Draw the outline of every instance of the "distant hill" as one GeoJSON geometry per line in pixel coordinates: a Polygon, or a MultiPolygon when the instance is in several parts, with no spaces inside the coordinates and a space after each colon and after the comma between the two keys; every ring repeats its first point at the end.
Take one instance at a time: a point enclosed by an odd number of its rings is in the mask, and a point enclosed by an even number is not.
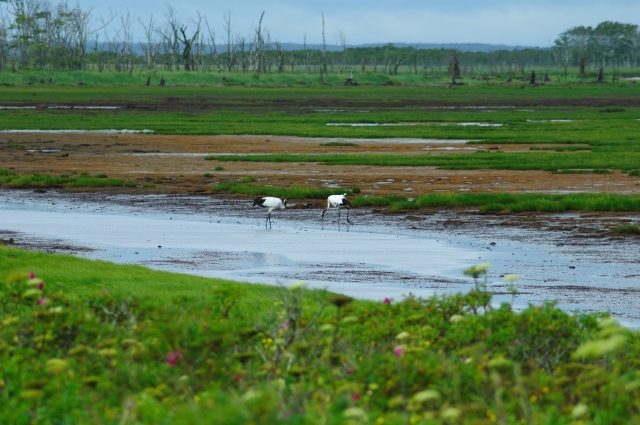
{"type": "MultiPolygon", "coordinates": [[[[389,45],[400,48],[407,47],[412,47],[420,49],[456,49],[465,52],[491,52],[499,50],[519,50],[536,47],[522,46],[512,46],[501,44],[469,43],[401,43],[374,43],[355,45],[349,45],[348,48],[359,48],[384,47],[389,45]]],[[[299,50],[303,48],[303,45],[299,43],[282,43],[283,47],[289,50],[299,50]]],[[[341,51],[343,46],[326,44],[327,51],[341,51]]],[[[322,50],[322,44],[308,44],[306,49],[313,50],[322,50]]]]}
{"type": "MultiPolygon", "coordinates": [[[[501,44],[469,43],[369,43],[371,44],[349,45],[348,48],[370,48],[390,46],[399,48],[412,47],[420,49],[456,49],[463,52],[491,52],[499,50],[519,50],[536,47],[524,46],[512,46],[501,44]]],[[[303,49],[303,44],[299,43],[290,43],[282,42],[282,47],[289,51],[303,49]]],[[[144,54],[145,50],[145,46],[141,43],[134,43],[133,48],[134,52],[138,54],[144,54]]],[[[331,52],[342,51],[342,45],[326,44],[326,50],[331,52]]],[[[307,50],[322,50],[322,44],[307,44],[307,50]]],[[[226,52],[226,45],[217,45],[217,50],[220,54],[226,52]]],[[[106,43],[100,43],[102,49],[107,49],[108,47],[106,43]]]]}

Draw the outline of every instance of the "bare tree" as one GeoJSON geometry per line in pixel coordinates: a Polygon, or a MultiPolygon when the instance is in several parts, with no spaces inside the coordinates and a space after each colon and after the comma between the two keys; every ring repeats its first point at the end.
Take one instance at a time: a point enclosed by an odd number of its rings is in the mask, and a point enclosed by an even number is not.
{"type": "Polygon", "coordinates": [[[257,29],[255,31],[255,58],[256,62],[255,69],[256,73],[259,77],[265,65],[264,60],[265,52],[267,48],[265,41],[265,35],[262,29],[262,23],[265,11],[263,11],[260,18],[257,29]]]}
{"type": "Polygon", "coordinates": [[[327,72],[327,64],[326,47],[325,30],[324,15],[322,12],[322,29],[323,47],[322,64],[322,68],[321,73],[326,74],[327,72]]]}
{"type": "Polygon", "coordinates": [[[156,23],[154,22],[153,15],[150,16],[149,22],[146,26],[141,19],[137,19],[143,27],[145,35],[146,41],[145,49],[147,65],[149,69],[155,70],[157,65],[155,62],[157,58],[158,45],[155,41],[155,29],[156,23]]]}
{"type": "Polygon", "coordinates": [[[217,72],[220,73],[221,69],[220,58],[218,54],[217,49],[215,37],[215,31],[211,29],[211,28],[206,17],[205,18],[205,24],[207,28],[208,36],[208,43],[213,47],[210,47],[212,58],[215,62],[217,67],[217,72]]]}
{"type": "Polygon", "coordinates": [[[231,12],[228,10],[224,17],[224,24],[226,36],[227,56],[227,69],[229,73],[231,73],[235,64],[236,59],[235,56],[235,51],[236,47],[232,33],[232,25],[231,12]]]}
{"type": "Polygon", "coordinates": [[[348,60],[347,56],[348,54],[347,39],[345,34],[342,30],[338,29],[338,31],[337,35],[339,43],[341,46],[343,50],[342,63],[339,67],[339,73],[343,73],[343,69],[345,72],[348,65],[348,60]]]}

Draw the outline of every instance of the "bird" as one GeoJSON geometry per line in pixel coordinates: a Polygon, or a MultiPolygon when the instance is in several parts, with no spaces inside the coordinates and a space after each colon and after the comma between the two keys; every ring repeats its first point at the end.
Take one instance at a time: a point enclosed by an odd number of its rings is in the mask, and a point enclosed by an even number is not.
{"type": "Polygon", "coordinates": [[[278,209],[285,209],[287,203],[286,199],[282,200],[276,197],[263,197],[254,199],[252,206],[258,206],[264,208],[268,210],[267,218],[265,224],[265,228],[267,228],[267,223],[269,224],[269,228],[271,228],[271,221],[270,216],[272,211],[278,209]]]}
{"type": "Polygon", "coordinates": [[[351,204],[347,198],[346,200],[346,193],[345,193],[341,195],[330,195],[327,199],[327,208],[323,210],[322,215],[322,223],[323,225],[324,216],[327,211],[332,208],[338,209],[339,215],[338,220],[338,224],[340,224],[340,208],[347,208],[347,223],[352,224],[349,219],[349,212],[351,204]]]}

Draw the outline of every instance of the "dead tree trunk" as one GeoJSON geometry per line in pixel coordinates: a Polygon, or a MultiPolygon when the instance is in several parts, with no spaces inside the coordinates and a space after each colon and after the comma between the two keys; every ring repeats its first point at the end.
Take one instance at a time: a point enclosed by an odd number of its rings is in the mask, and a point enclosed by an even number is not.
{"type": "Polygon", "coordinates": [[[535,71],[532,71],[529,84],[535,85],[536,83],[536,76],[535,71]]]}
{"type": "Polygon", "coordinates": [[[403,53],[398,60],[394,66],[393,71],[389,74],[393,75],[397,75],[398,69],[398,68],[400,65],[405,56],[405,54],[403,53]]]}
{"type": "Polygon", "coordinates": [[[584,75],[585,73],[585,59],[586,58],[582,57],[580,59],[580,75],[584,75]]]}
{"type": "Polygon", "coordinates": [[[601,66],[598,72],[597,78],[595,82],[598,83],[604,83],[604,66],[601,66]]]}

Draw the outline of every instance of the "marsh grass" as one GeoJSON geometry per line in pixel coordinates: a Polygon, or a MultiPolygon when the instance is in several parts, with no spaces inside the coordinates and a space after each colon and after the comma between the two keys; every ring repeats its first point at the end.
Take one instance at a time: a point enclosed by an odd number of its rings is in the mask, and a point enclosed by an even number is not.
{"type": "Polygon", "coordinates": [[[400,210],[417,209],[423,207],[479,207],[481,212],[508,212],[512,213],[523,212],[552,212],[575,211],[640,211],[640,195],[594,194],[574,194],[558,195],[536,194],[454,194],[450,193],[442,194],[424,194],[411,202],[405,197],[382,197],[378,196],[364,197],[359,197],[352,200],[352,206],[380,207],[385,206],[390,210],[400,210]]]}
{"type": "Polygon", "coordinates": [[[135,183],[123,181],[119,179],[109,178],[105,175],[99,175],[96,177],[92,177],[87,173],[83,173],[75,178],[67,175],[55,176],[34,174],[26,175],[18,175],[6,169],[0,169],[0,186],[13,188],[34,187],[130,187],[136,187],[135,183]]]}
{"type": "Polygon", "coordinates": [[[294,186],[290,188],[285,188],[266,185],[254,185],[242,183],[242,178],[239,182],[221,183],[212,187],[211,190],[215,192],[227,192],[231,194],[243,194],[253,196],[269,196],[290,199],[324,199],[331,195],[345,193],[348,195],[353,195],[353,191],[341,188],[323,189],[316,189],[305,187],[294,186]]]}
{"type": "Polygon", "coordinates": [[[617,226],[612,229],[614,232],[624,234],[640,234],[640,226],[636,225],[620,225],[622,226],[617,226]]]}

